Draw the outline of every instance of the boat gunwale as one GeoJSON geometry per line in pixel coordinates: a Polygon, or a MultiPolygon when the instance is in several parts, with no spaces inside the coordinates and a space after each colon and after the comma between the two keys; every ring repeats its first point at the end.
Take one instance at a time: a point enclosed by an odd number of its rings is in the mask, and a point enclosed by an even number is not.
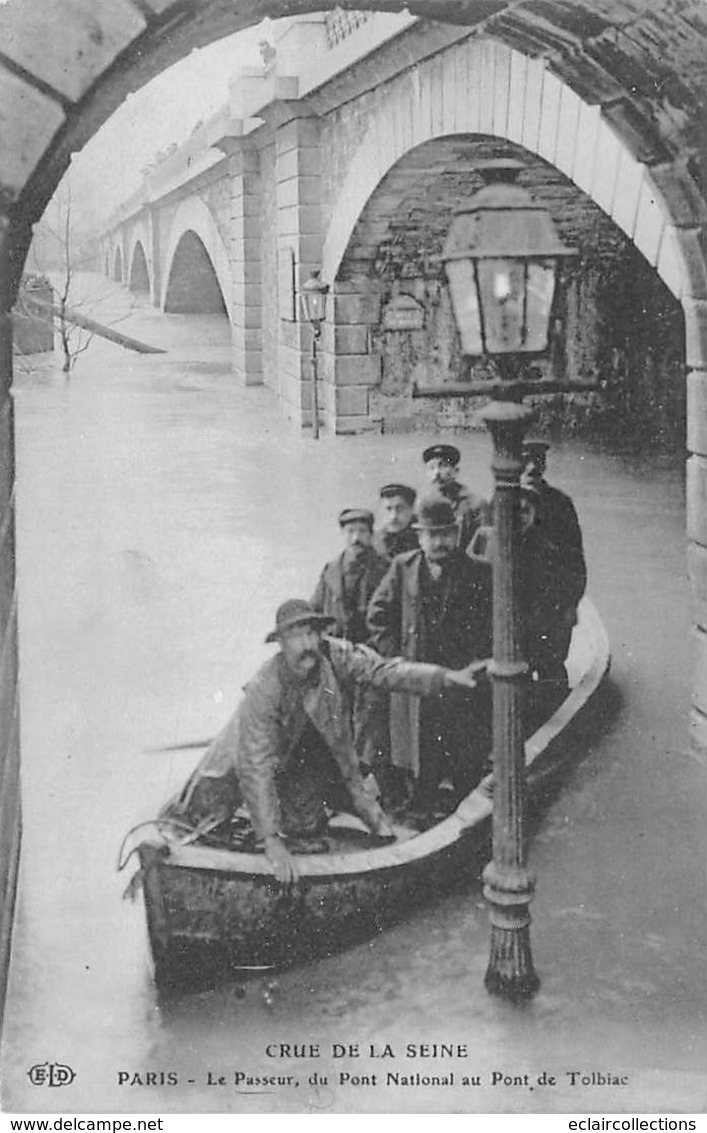
{"type": "MultiPolygon", "coordinates": [[[[337,852],[324,855],[296,855],[301,881],[369,875],[414,864],[451,847],[492,815],[492,774],[488,774],[462,801],[452,814],[428,830],[394,844],[346,853],[337,852]]],[[[554,741],[579,714],[602,682],[610,666],[610,647],[605,628],[593,603],[586,597],[580,602],[578,622],[592,641],[592,662],[554,714],[525,741],[525,772],[532,770],[554,741]]],[[[229,874],[275,882],[270,864],[264,854],[245,853],[240,851],[144,840],[137,849],[167,848],[167,853],[158,863],[163,866],[229,874]]]]}

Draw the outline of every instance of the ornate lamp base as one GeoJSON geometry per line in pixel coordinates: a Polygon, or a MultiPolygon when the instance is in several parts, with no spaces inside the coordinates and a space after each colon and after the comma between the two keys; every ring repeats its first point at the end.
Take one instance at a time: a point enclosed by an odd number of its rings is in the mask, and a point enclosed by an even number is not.
{"type": "Polygon", "coordinates": [[[530,941],[530,927],[531,919],[528,908],[534,888],[533,877],[523,868],[499,872],[491,862],[484,872],[485,889],[484,894],[491,904],[490,914],[491,934],[489,963],[485,977],[485,985],[489,993],[502,996],[513,1001],[522,1001],[533,995],[540,988],[540,981],[533,964],[530,941]]]}

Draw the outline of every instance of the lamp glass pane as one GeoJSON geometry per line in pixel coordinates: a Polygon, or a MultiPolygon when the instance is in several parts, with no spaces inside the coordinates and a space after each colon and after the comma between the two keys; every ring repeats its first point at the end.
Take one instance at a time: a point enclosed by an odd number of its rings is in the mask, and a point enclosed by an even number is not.
{"type": "Polygon", "coordinates": [[[505,353],[524,350],[525,322],[526,265],[523,260],[501,259],[482,259],[478,263],[479,287],[483,309],[483,316],[487,352],[493,353],[505,353]]]}
{"type": "Polygon", "coordinates": [[[555,291],[556,273],[556,262],[553,258],[528,263],[527,285],[526,340],[524,350],[531,352],[538,352],[547,349],[550,315],[555,291]]]}
{"type": "Polygon", "coordinates": [[[319,323],[324,320],[327,290],[323,289],[305,286],[300,290],[300,306],[301,318],[313,324],[319,323]]]}
{"type": "Polygon", "coordinates": [[[456,322],[460,335],[462,351],[465,355],[481,355],[484,350],[481,333],[481,325],[474,264],[471,259],[447,261],[446,268],[450,294],[456,322]]]}

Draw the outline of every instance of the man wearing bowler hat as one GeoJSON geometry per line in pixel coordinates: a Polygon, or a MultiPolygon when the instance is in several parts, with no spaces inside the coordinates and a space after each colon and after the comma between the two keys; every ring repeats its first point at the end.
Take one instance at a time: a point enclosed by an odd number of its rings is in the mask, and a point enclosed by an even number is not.
{"type": "Polygon", "coordinates": [[[373,535],[374,517],[371,511],[361,508],[345,508],[339,515],[338,521],[344,540],[344,551],[324,566],[311,600],[312,607],[320,613],[328,615],[333,621],[332,633],[355,643],[367,642],[366,612],[371,595],[387,570],[388,561],[373,548],[373,535]]]}
{"type": "Polygon", "coordinates": [[[204,832],[227,822],[244,803],[276,878],[285,884],[295,880],[299,872],[292,839],[319,837],[325,830],[331,809],[355,810],[373,834],[386,839],[394,836],[390,822],[364,781],[354,749],[352,718],[355,689],[363,684],[422,696],[454,687],[460,696],[476,686],[472,670],[453,673],[438,665],[412,664],[400,658],[386,660],[367,647],[324,634],[332,619],[314,610],[304,599],[290,599],[277,608],[275,626],[264,640],[280,645],[247,685],[236,713],[211,745],[179,796],[165,808],[161,817],[173,818],[204,832]]]}
{"type": "Polygon", "coordinates": [[[393,483],[382,486],[379,493],[381,504],[381,523],[374,537],[374,548],[390,562],[396,555],[417,549],[419,545],[416,531],[413,525],[415,518],[414,509],[416,494],[414,489],[404,484],[393,483]]]}
{"type": "MultiPolygon", "coordinates": [[[[492,628],[491,567],[487,562],[471,559],[458,548],[457,520],[451,502],[435,494],[420,501],[416,527],[421,549],[397,557],[371,599],[368,616],[371,645],[386,656],[401,655],[407,659],[460,668],[491,656],[492,628]]],[[[473,696],[453,700],[443,692],[424,700],[391,696],[390,732],[392,764],[414,778],[411,806],[426,821],[433,817],[439,802],[438,787],[445,776],[452,779],[455,803],[479,781],[490,749],[490,696],[483,684],[473,696]]]]}
{"type": "Polygon", "coordinates": [[[486,501],[457,480],[457,474],[460,457],[460,450],[451,444],[434,444],[423,451],[423,458],[426,468],[427,478],[432,490],[440,494],[450,504],[453,509],[459,530],[459,545],[462,550],[466,550],[478,528],[486,522],[489,509],[486,501]]]}

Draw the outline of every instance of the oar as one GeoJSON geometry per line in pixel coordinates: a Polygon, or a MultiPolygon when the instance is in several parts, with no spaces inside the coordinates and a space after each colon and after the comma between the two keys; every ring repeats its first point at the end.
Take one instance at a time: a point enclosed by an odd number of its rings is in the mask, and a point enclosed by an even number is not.
{"type": "Polygon", "coordinates": [[[177,744],[156,747],[152,747],[145,749],[146,752],[152,754],[173,752],[174,751],[181,751],[194,750],[207,747],[212,741],[212,738],[190,741],[177,744]]]}

